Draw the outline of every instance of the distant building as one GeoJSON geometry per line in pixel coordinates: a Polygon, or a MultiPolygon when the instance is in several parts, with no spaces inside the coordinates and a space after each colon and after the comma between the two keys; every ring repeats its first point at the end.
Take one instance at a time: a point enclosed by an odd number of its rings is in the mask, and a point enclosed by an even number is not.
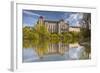
{"type": "Polygon", "coordinates": [[[78,32],[80,32],[80,28],[78,27],[70,27],[68,23],[64,23],[66,22],[62,19],[58,21],[52,20],[43,20],[45,19],[41,16],[40,15],[38,22],[40,25],[44,24],[47,28],[47,30],[51,33],[59,33],[59,34],[63,32],[73,31],[78,32]]]}
{"type": "Polygon", "coordinates": [[[75,27],[71,26],[69,28],[70,33],[71,31],[74,32],[80,32],[80,27],[77,27],[73,26],[75,27]]]}

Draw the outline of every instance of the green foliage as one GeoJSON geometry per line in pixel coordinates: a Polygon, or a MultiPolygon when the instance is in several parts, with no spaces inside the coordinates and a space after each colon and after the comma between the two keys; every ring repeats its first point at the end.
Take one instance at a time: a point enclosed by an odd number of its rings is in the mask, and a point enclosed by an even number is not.
{"type": "Polygon", "coordinates": [[[90,42],[91,38],[91,30],[85,28],[81,28],[80,37],[81,42],[90,42]]]}
{"type": "Polygon", "coordinates": [[[67,43],[65,42],[70,43],[80,41],[81,38],[82,42],[84,40],[85,41],[86,40],[87,41],[88,40],[89,42],[90,38],[90,31],[85,29],[81,29],[81,32],[64,32],[60,34],[56,33],[52,33],[48,32],[48,31],[44,24],[36,24],[36,26],[32,27],[24,27],[23,30],[23,40],[35,40],[32,42],[39,42],[39,40],[46,41],[47,40],[57,43],[58,42],[62,42],[67,43]]]}
{"type": "Polygon", "coordinates": [[[23,38],[26,39],[32,39],[32,34],[33,34],[30,28],[31,27],[24,27],[23,30],[23,38]]]}
{"type": "Polygon", "coordinates": [[[37,34],[38,32],[39,38],[40,39],[48,39],[49,37],[49,32],[48,32],[46,27],[45,27],[43,23],[43,25],[37,24],[36,28],[35,26],[36,32],[37,34]]]}
{"type": "Polygon", "coordinates": [[[60,41],[63,42],[73,42],[78,41],[79,37],[79,33],[77,32],[64,32],[60,34],[56,33],[50,33],[48,32],[46,27],[43,25],[41,25],[37,24],[34,28],[32,27],[33,28],[25,27],[23,29],[23,39],[34,40],[34,41],[39,40],[44,40],[42,39],[47,40],[49,40],[56,43],[60,41]]]}

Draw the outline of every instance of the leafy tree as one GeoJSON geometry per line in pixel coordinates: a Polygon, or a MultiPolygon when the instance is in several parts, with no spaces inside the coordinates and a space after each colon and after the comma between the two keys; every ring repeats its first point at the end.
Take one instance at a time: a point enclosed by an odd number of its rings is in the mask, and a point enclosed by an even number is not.
{"type": "Polygon", "coordinates": [[[91,23],[91,14],[89,13],[83,13],[83,19],[81,21],[81,27],[80,38],[80,42],[90,42],[90,41],[91,37],[90,39],[91,35],[91,27],[90,29],[91,23]]]}
{"type": "Polygon", "coordinates": [[[48,39],[50,34],[47,30],[47,29],[44,24],[40,25],[42,24],[38,24],[35,26],[36,32],[37,33],[38,33],[40,39],[48,39]]]}
{"type": "Polygon", "coordinates": [[[30,27],[24,27],[23,30],[23,38],[25,39],[29,39],[30,31],[30,27]]]}

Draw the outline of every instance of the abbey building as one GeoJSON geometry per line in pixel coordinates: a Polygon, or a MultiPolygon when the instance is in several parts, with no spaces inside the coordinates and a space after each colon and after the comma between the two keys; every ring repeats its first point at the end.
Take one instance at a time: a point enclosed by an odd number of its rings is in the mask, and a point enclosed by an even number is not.
{"type": "Polygon", "coordinates": [[[58,21],[52,20],[45,20],[41,15],[38,20],[39,25],[40,24],[44,24],[49,32],[52,33],[59,33],[71,31],[78,32],[80,32],[80,27],[72,27],[68,25],[70,24],[66,23],[64,23],[66,22],[62,19],[58,21]]]}

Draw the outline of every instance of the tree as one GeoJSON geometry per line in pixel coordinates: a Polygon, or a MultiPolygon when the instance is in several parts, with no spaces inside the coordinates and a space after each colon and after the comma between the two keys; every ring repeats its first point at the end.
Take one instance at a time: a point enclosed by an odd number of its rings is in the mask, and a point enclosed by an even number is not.
{"type": "Polygon", "coordinates": [[[91,29],[90,26],[91,28],[91,14],[89,13],[83,13],[83,17],[81,21],[81,23],[82,27],[81,25],[82,28],[91,29]]]}
{"type": "Polygon", "coordinates": [[[35,29],[38,34],[40,39],[48,39],[50,34],[47,30],[47,29],[44,24],[36,24],[35,29]]]}
{"type": "Polygon", "coordinates": [[[89,13],[83,13],[83,17],[81,21],[81,26],[80,39],[81,42],[89,42],[90,41],[91,33],[91,14],[89,13]]]}
{"type": "Polygon", "coordinates": [[[30,36],[30,27],[27,27],[27,26],[23,28],[23,38],[26,39],[30,39],[29,34],[30,36]]]}

